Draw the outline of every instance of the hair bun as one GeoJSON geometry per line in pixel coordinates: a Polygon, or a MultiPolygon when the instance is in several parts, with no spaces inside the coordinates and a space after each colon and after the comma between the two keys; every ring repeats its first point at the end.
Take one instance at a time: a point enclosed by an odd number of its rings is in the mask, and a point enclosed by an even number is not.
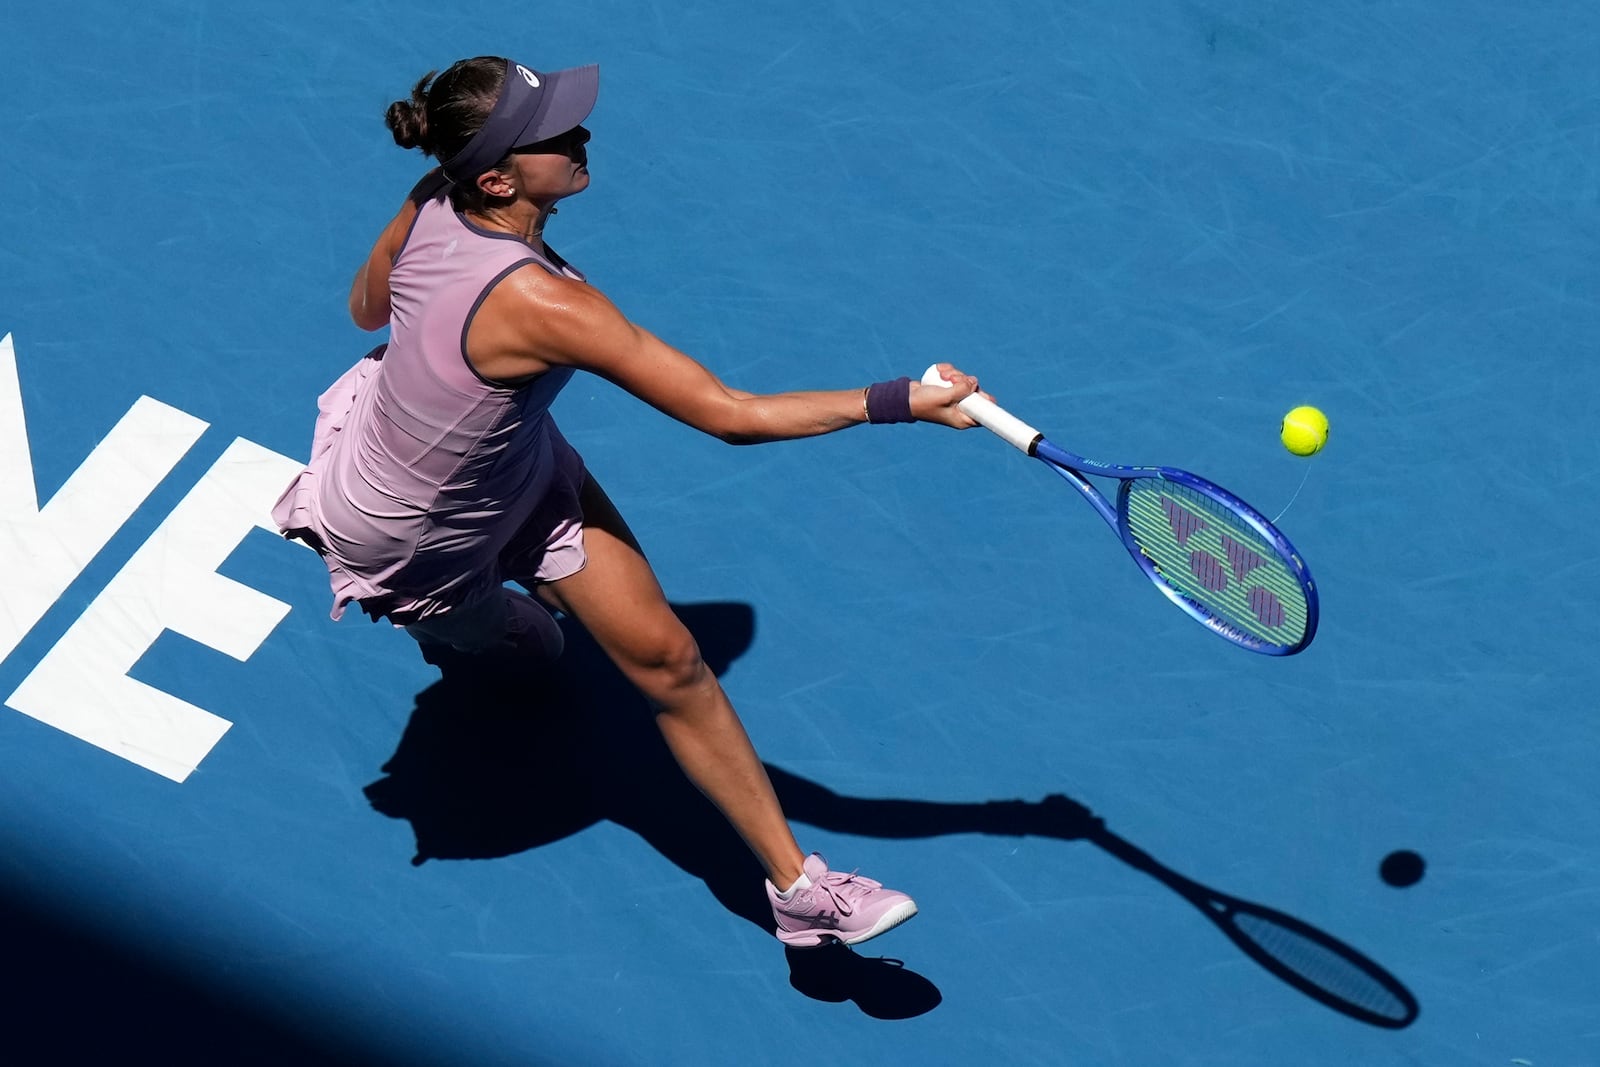
{"type": "Polygon", "coordinates": [[[429,155],[433,155],[433,144],[430,137],[426,112],[427,89],[435,74],[431,72],[421,79],[413,89],[410,99],[393,101],[388,107],[386,113],[386,123],[397,145],[405,149],[419,148],[429,155]]]}

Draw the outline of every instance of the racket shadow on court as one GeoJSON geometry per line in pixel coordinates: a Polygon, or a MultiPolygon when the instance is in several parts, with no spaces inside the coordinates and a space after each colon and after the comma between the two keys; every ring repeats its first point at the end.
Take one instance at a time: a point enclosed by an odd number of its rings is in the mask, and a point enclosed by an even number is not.
{"type": "MultiPolygon", "coordinates": [[[[633,831],[680,869],[701,880],[725,909],[771,933],[775,926],[763,887],[765,873],[726,820],[683,775],[658,732],[650,708],[579,626],[564,623],[568,645],[560,661],[547,667],[487,666],[468,657],[434,657],[442,678],[420,693],[394,754],[364,792],[376,812],[410,822],[416,838],[415,866],[433,860],[494,859],[538,848],[607,820],[633,831]]],[[[842,946],[804,950],[785,949],[793,987],[816,1000],[854,1003],[866,1015],[887,1019],[909,1018],[934,1009],[942,998],[934,984],[898,961],[857,954],[842,946]]],[[[755,616],[749,605],[733,603],[675,605],[713,671],[721,677],[754,640],[755,616]]]]}
{"type": "Polygon", "coordinates": [[[1192,904],[1242,952],[1270,974],[1323,1005],[1363,1023],[1389,1029],[1403,1029],[1415,1022],[1420,1008],[1413,994],[1392,974],[1348,944],[1296,917],[1201,885],[1163,865],[1141,849],[1108,830],[1103,820],[1077,801],[1055,794],[1037,802],[1011,800],[964,804],[908,800],[847,798],[768,764],[768,771],[790,818],[826,829],[871,836],[906,838],[955,833],[1045,837],[1090,842],[1135,869],[1156,879],[1192,904]]]}

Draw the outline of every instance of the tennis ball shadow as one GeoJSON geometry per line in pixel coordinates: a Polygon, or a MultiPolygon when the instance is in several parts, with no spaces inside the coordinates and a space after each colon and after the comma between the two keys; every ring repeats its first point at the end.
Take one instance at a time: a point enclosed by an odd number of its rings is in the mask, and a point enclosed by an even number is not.
{"type": "MultiPolygon", "coordinates": [[[[702,881],[723,908],[771,933],[774,925],[761,867],[726,820],[684,776],[655,726],[652,710],[581,627],[564,622],[568,645],[560,661],[543,667],[488,664],[475,657],[434,654],[442,678],[420,693],[394,753],[364,792],[376,812],[410,822],[416,839],[414,866],[433,860],[493,859],[540,847],[608,820],[633,831],[676,866],[702,881]]],[[[861,956],[840,945],[824,949],[786,951],[792,987],[815,1000],[855,1003],[864,1014],[883,1019],[909,1018],[932,1010],[942,999],[934,984],[897,961],[861,956]]],[[[673,606],[698,642],[707,665],[721,677],[754,640],[754,611],[743,603],[705,603],[673,606]]]]}
{"type": "Polygon", "coordinates": [[[1421,881],[1426,869],[1425,860],[1413,850],[1397,850],[1386,856],[1381,863],[1379,869],[1380,877],[1386,884],[1398,888],[1410,887],[1421,881]]]}

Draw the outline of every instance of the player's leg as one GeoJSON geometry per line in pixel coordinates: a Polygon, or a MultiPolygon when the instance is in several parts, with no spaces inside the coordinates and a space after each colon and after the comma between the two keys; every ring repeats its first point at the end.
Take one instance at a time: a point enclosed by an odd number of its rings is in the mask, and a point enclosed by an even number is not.
{"type": "Polygon", "coordinates": [[[721,685],[703,661],[693,637],[672,610],[635,537],[598,484],[587,478],[581,493],[587,566],[576,574],[537,587],[541,597],[578,620],[656,708],[658,725],[676,760],[694,784],[718,807],[766,868],[779,939],[796,946],[816,945],[835,939],[854,944],[888,930],[916,913],[912,899],[868,879],[831,871],[818,855],[804,856],[794,838],[764,768],[721,685]]]}
{"type": "Polygon", "coordinates": [[[778,885],[787,886],[800,876],[803,858],[762,765],[722,687],[702,659],[694,638],[674,613],[635,538],[599,485],[589,478],[581,492],[587,565],[575,574],[538,587],[537,593],[582,623],[617,666],[657,709],[657,724],[681,768],[737,830],[778,885]]]}

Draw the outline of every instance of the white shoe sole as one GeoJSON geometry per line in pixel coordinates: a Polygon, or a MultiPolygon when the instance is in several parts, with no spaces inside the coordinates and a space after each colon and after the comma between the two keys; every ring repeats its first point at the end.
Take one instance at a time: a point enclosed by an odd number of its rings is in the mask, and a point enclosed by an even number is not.
{"type": "Polygon", "coordinates": [[[867,931],[843,941],[848,945],[855,945],[880,935],[902,924],[918,913],[916,902],[908,900],[888,911],[867,931]]]}

